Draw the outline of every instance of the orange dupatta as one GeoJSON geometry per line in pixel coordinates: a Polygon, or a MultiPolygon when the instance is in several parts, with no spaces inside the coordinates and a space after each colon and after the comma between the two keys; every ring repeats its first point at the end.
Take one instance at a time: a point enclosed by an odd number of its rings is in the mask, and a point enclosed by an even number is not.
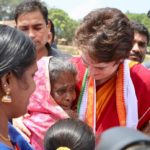
{"type": "Polygon", "coordinates": [[[107,103],[114,92],[115,90],[115,84],[116,76],[110,80],[101,87],[96,93],[96,120],[99,120],[100,117],[102,112],[103,112],[104,109],[107,104],[107,103]]]}
{"type": "Polygon", "coordinates": [[[89,85],[88,90],[88,95],[87,108],[85,118],[86,123],[90,126],[90,127],[95,128],[95,117],[94,102],[95,104],[94,99],[95,99],[94,94],[94,87],[93,89],[94,85],[94,79],[91,77],[89,77],[89,82],[88,87],[89,85]],[[89,100],[90,99],[92,100],[89,100]]]}

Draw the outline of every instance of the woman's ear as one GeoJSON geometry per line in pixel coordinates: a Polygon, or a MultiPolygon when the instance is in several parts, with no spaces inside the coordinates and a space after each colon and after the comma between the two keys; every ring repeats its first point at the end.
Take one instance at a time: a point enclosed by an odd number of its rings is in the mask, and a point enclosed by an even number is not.
{"type": "Polygon", "coordinates": [[[6,74],[2,76],[1,81],[1,86],[2,90],[4,93],[4,95],[1,100],[3,103],[11,103],[12,101],[10,94],[11,92],[10,83],[11,73],[6,73],[6,74]]]}
{"type": "Polygon", "coordinates": [[[4,93],[7,93],[8,90],[9,92],[11,88],[10,87],[11,73],[7,73],[3,75],[0,80],[1,80],[1,84],[2,90],[4,93]]]}

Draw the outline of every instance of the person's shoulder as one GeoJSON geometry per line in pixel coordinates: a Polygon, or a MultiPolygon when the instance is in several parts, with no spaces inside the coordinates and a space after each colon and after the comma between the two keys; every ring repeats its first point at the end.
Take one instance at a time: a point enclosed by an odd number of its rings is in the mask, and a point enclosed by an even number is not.
{"type": "Polygon", "coordinates": [[[134,74],[138,76],[143,78],[145,76],[150,76],[150,70],[144,66],[145,65],[138,63],[136,63],[132,65],[131,64],[130,69],[131,75],[134,74]]]}
{"type": "Polygon", "coordinates": [[[82,61],[81,56],[75,56],[71,58],[70,61],[76,64],[78,64],[82,63],[82,61]]]}
{"type": "MultiPolygon", "coordinates": [[[[78,80],[82,82],[83,77],[85,73],[86,68],[85,67],[83,64],[81,57],[82,56],[74,56],[76,57],[72,57],[69,61],[71,61],[75,66],[77,70],[78,74],[78,80]]],[[[82,84],[81,82],[80,84],[82,84]]]]}
{"type": "Polygon", "coordinates": [[[150,70],[143,66],[142,64],[138,63],[136,64],[135,64],[131,66],[130,67],[130,75],[135,88],[137,92],[138,93],[142,91],[145,92],[142,90],[146,90],[144,91],[148,90],[149,93],[150,91],[150,85],[149,87],[150,83],[150,70]]]}
{"type": "Polygon", "coordinates": [[[51,47],[50,47],[48,51],[48,55],[51,56],[60,56],[61,55],[61,51],[58,49],[51,47]]]}
{"type": "Polygon", "coordinates": [[[15,129],[11,123],[8,123],[9,134],[10,138],[13,143],[18,145],[21,150],[35,150],[33,148],[24,138],[16,129],[16,127],[15,129]]]}
{"type": "Polygon", "coordinates": [[[50,48],[48,54],[49,56],[60,57],[65,59],[69,59],[73,56],[67,53],[63,52],[57,48],[51,47],[50,48]]]}
{"type": "Polygon", "coordinates": [[[73,63],[73,65],[74,63],[77,68],[77,70],[83,73],[85,70],[86,69],[84,65],[83,64],[81,57],[82,56],[76,56],[74,57],[73,57],[69,60],[73,63]]]}

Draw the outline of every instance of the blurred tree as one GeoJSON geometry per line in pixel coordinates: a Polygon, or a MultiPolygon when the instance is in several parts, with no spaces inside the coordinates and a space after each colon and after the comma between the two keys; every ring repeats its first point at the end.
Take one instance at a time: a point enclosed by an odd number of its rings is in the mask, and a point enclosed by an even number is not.
{"type": "Polygon", "coordinates": [[[49,18],[53,21],[55,28],[56,35],[58,39],[64,38],[69,42],[71,42],[74,35],[75,30],[77,27],[79,23],[78,21],[71,19],[67,13],[63,10],[56,8],[51,8],[49,11],[49,18]]]}
{"type": "Polygon", "coordinates": [[[13,12],[17,4],[21,2],[22,1],[24,0],[0,0],[0,20],[12,20],[13,18],[13,12]]]}
{"type": "MultiPolygon", "coordinates": [[[[139,14],[127,12],[126,14],[130,20],[134,20],[143,24],[143,26],[144,24],[146,28],[147,27],[149,31],[150,34],[150,18],[146,15],[148,14],[141,13],[143,14],[139,14]]],[[[150,45],[150,41],[148,45],[149,47],[150,45]]]]}
{"type": "Polygon", "coordinates": [[[143,14],[139,14],[127,12],[126,14],[130,20],[134,20],[143,24],[148,28],[148,29],[150,33],[150,18],[147,17],[147,14],[141,13],[143,14]]]}

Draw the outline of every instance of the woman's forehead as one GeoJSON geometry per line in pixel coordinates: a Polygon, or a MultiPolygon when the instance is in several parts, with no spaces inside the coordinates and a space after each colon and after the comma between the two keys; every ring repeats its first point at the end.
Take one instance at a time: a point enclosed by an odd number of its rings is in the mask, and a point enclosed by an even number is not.
{"type": "Polygon", "coordinates": [[[81,56],[82,59],[84,63],[88,64],[86,65],[91,65],[95,67],[106,67],[110,65],[116,63],[114,61],[110,62],[101,62],[99,63],[92,59],[87,52],[86,53],[82,53],[81,56]]]}

